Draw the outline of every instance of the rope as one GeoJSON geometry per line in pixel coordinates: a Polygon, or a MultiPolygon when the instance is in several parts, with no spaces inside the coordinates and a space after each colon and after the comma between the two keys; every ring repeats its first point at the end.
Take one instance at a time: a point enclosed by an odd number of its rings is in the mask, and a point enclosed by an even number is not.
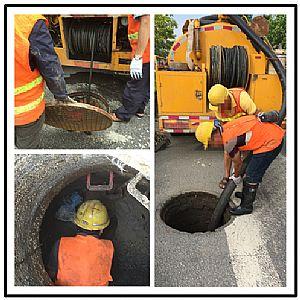
{"type": "Polygon", "coordinates": [[[235,46],[232,48],[225,48],[221,46],[212,46],[210,49],[210,73],[209,88],[215,84],[219,83],[223,85],[228,88],[237,87],[246,87],[248,79],[248,58],[247,53],[245,48],[241,46],[235,46]]]}

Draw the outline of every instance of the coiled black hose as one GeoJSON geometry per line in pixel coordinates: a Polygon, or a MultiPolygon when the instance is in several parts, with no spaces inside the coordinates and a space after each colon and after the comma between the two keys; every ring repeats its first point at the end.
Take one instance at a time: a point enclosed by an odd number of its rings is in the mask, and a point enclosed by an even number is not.
{"type": "Polygon", "coordinates": [[[111,29],[112,25],[109,23],[99,23],[94,21],[92,22],[88,21],[84,22],[79,20],[73,20],[69,26],[68,37],[68,42],[70,53],[73,55],[86,55],[91,56],[93,47],[94,49],[94,55],[97,55],[105,57],[109,57],[111,52],[111,44],[112,39],[111,34],[111,29]],[[94,48],[93,45],[93,40],[94,42],[94,48]]]}
{"type": "Polygon", "coordinates": [[[281,62],[277,57],[272,48],[261,39],[261,37],[257,36],[249,26],[237,15],[227,15],[233,23],[237,25],[250,40],[259,46],[260,49],[271,62],[280,79],[282,90],[282,103],[281,108],[279,112],[279,120],[277,124],[280,125],[285,117],[286,113],[286,79],[285,70],[281,62]]]}
{"type": "Polygon", "coordinates": [[[248,57],[247,52],[245,48],[241,46],[235,46],[232,48],[227,48],[220,46],[212,46],[210,49],[210,75],[209,88],[215,84],[220,83],[228,88],[237,87],[246,87],[248,80],[248,57]]]}

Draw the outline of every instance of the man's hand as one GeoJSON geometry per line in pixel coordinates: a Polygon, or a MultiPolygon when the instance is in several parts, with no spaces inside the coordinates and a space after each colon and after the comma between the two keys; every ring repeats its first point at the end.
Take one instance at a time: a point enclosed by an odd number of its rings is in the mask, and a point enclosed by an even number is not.
{"type": "Polygon", "coordinates": [[[261,112],[257,114],[258,117],[261,122],[269,122],[273,123],[278,122],[279,118],[279,113],[277,111],[273,110],[274,111],[265,112],[261,112]]]}
{"type": "Polygon", "coordinates": [[[130,67],[130,74],[133,79],[138,80],[142,78],[142,71],[143,63],[142,58],[138,58],[134,57],[131,62],[130,67]]]}
{"type": "Polygon", "coordinates": [[[77,101],[76,101],[72,98],[68,96],[67,96],[65,100],[63,100],[63,102],[68,103],[77,103],[77,101]]]}
{"type": "Polygon", "coordinates": [[[68,95],[66,98],[62,98],[62,99],[55,98],[52,100],[46,103],[49,105],[67,104],[74,103],[79,103],[70,97],[68,95]]]}
{"type": "Polygon", "coordinates": [[[230,177],[228,178],[234,181],[232,182],[236,183],[234,184],[236,185],[240,184],[242,181],[242,180],[241,176],[236,177],[233,175],[230,177]]]}
{"type": "Polygon", "coordinates": [[[215,119],[214,122],[214,126],[217,130],[218,128],[220,132],[222,135],[223,130],[221,122],[217,119],[215,119]]]}

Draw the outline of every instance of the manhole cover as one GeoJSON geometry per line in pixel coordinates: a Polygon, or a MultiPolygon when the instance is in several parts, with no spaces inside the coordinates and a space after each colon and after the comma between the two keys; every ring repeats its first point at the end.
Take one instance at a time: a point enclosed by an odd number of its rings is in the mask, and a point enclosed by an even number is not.
{"type": "Polygon", "coordinates": [[[109,128],[112,124],[112,119],[109,113],[98,107],[87,104],[81,103],[73,103],[65,104],[47,104],[45,111],[46,115],[45,123],[51,126],[67,130],[76,131],[100,131],[109,128]]]}
{"type": "MultiPolygon", "coordinates": [[[[218,200],[217,196],[208,193],[202,192],[188,192],[175,197],[166,202],[161,211],[161,217],[165,224],[177,230],[190,233],[200,232],[204,232],[208,231],[208,226],[210,222],[214,209],[218,200]]],[[[231,216],[227,209],[224,214],[221,222],[219,227],[225,224],[229,221],[231,216]]]]}

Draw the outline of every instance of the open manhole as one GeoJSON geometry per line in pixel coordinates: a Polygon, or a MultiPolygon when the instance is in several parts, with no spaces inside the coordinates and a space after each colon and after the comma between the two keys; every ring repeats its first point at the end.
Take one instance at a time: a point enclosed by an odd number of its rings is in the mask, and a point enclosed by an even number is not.
{"type": "MultiPolygon", "coordinates": [[[[161,211],[161,218],[165,223],[167,225],[177,230],[184,232],[192,233],[201,232],[207,232],[210,221],[218,200],[218,196],[204,192],[188,192],[172,198],[166,202],[161,211]]],[[[228,210],[225,210],[222,220],[218,227],[222,226],[229,221],[231,216],[228,210]]]]}
{"type": "MultiPolygon", "coordinates": [[[[111,224],[101,238],[112,239],[114,247],[114,254],[111,274],[114,281],[109,285],[120,286],[148,286],[150,282],[150,250],[149,227],[150,219],[149,210],[141,203],[139,198],[132,196],[127,190],[128,184],[139,174],[137,170],[121,162],[117,158],[105,155],[19,155],[15,161],[15,286],[52,286],[53,284],[47,272],[47,267],[49,263],[50,253],[55,243],[63,236],[73,236],[77,234],[77,229],[74,225],[72,215],[61,214],[59,219],[57,213],[70,195],[76,192],[82,197],[82,201],[98,199],[106,206],[111,220],[111,224]],[[114,234],[109,236],[108,230],[112,230],[114,234]]],[[[143,176],[136,185],[137,190],[148,199],[150,182],[143,176]]],[[[76,202],[75,209],[81,204],[76,202]]],[[[71,210],[65,210],[67,214],[71,210]]]]}

